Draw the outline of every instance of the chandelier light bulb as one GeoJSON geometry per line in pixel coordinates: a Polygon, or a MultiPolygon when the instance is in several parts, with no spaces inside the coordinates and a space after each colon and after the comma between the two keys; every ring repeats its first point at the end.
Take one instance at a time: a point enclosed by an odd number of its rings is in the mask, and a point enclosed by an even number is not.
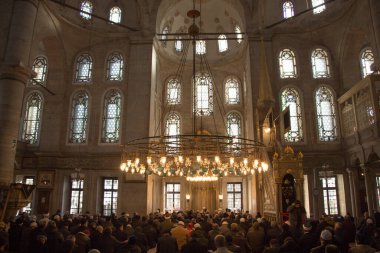
{"type": "Polygon", "coordinates": [[[218,164],[220,164],[220,157],[219,156],[215,156],[215,162],[218,164]]]}
{"type": "Polygon", "coordinates": [[[134,174],[135,170],[135,168],[132,168],[131,171],[132,174],[134,174]]]}
{"type": "Polygon", "coordinates": [[[244,166],[247,166],[248,162],[248,158],[244,158],[244,161],[243,159],[244,166]]]}
{"type": "Polygon", "coordinates": [[[198,155],[196,158],[198,163],[200,163],[202,159],[201,156],[198,155]]]}
{"type": "Polygon", "coordinates": [[[164,156],[160,158],[160,162],[162,166],[163,164],[163,167],[166,163],[166,157],[164,156]]]}
{"type": "Polygon", "coordinates": [[[127,166],[128,168],[131,167],[132,161],[131,160],[127,160],[127,166]]]}
{"type": "Polygon", "coordinates": [[[183,156],[178,156],[178,161],[181,163],[183,163],[184,159],[183,161],[183,156]]]}
{"type": "Polygon", "coordinates": [[[233,166],[234,162],[234,158],[232,157],[230,157],[230,165],[233,166]]]}
{"type": "Polygon", "coordinates": [[[122,163],[120,166],[121,171],[125,171],[127,165],[125,164],[127,163],[122,163]]]}
{"type": "Polygon", "coordinates": [[[135,166],[139,166],[138,165],[140,161],[140,159],[139,158],[135,158],[135,166]]]}
{"type": "Polygon", "coordinates": [[[258,167],[258,172],[261,173],[262,169],[262,167],[258,167]]]}
{"type": "Polygon", "coordinates": [[[255,168],[256,167],[257,167],[259,163],[260,162],[256,159],[255,159],[253,164],[255,168]]]}
{"type": "Polygon", "coordinates": [[[151,157],[147,157],[147,164],[150,165],[151,165],[152,162],[152,158],[151,157]]]}
{"type": "Polygon", "coordinates": [[[228,171],[225,171],[224,174],[226,177],[228,175],[228,171]]]}
{"type": "Polygon", "coordinates": [[[252,175],[255,174],[255,170],[253,169],[251,169],[251,173],[252,175]]]}
{"type": "Polygon", "coordinates": [[[267,171],[269,166],[268,165],[266,162],[262,162],[261,165],[262,168],[265,173],[267,171]]]}

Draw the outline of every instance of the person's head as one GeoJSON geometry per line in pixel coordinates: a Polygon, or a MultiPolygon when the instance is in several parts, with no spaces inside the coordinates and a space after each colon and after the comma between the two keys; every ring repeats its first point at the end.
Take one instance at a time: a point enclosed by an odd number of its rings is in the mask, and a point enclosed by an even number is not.
{"type": "Polygon", "coordinates": [[[39,235],[38,237],[37,235],[37,240],[40,244],[44,245],[46,243],[47,239],[47,237],[43,235],[39,235]]]}
{"type": "Polygon", "coordinates": [[[343,229],[343,224],[340,222],[336,222],[334,226],[334,229],[335,231],[343,229]]]}
{"type": "Polygon", "coordinates": [[[178,226],[184,227],[184,225],[185,225],[183,221],[179,221],[178,224],[178,226]]]}
{"type": "Polygon", "coordinates": [[[112,229],[109,227],[108,227],[104,229],[104,235],[108,236],[112,234],[112,229]]]}
{"type": "Polygon", "coordinates": [[[328,230],[326,229],[322,231],[320,235],[320,240],[322,245],[325,245],[331,242],[332,238],[332,233],[328,230]]]}
{"type": "Polygon", "coordinates": [[[232,223],[231,226],[231,231],[237,231],[238,229],[238,224],[236,223],[232,223]]]}
{"type": "Polygon", "coordinates": [[[214,242],[217,249],[218,248],[225,247],[226,241],[224,236],[222,235],[218,235],[214,238],[214,242]]]}
{"type": "Polygon", "coordinates": [[[96,231],[101,234],[102,234],[104,230],[103,226],[99,225],[96,227],[96,231]]]}
{"type": "Polygon", "coordinates": [[[301,206],[301,204],[300,200],[296,200],[295,203],[294,201],[295,207],[297,207],[297,208],[301,206]]]}
{"type": "Polygon", "coordinates": [[[303,229],[305,233],[309,233],[312,229],[312,225],[310,223],[306,223],[303,225],[303,229]]]}

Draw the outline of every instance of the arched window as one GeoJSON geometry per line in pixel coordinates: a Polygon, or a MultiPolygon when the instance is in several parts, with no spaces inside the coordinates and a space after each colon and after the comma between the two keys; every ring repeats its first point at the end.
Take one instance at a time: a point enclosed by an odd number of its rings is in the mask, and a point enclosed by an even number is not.
{"type": "Polygon", "coordinates": [[[93,6],[92,2],[86,0],[81,3],[80,10],[81,10],[80,14],[83,19],[90,20],[92,16],[91,15],[93,11],[93,6]]]}
{"type": "Polygon", "coordinates": [[[294,16],[294,7],[292,2],[291,1],[287,1],[283,3],[283,17],[286,19],[294,16]]]}
{"type": "Polygon", "coordinates": [[[114,81],[122,81],[123,77],[123,66],[124,68],[123,58],[121,54],[117,52],[113,52],[108,56],[107,63],[107,80],[114,81]]]}
{"type": "Polygon", "coordinates": [[[243,35],[240,33],[242,33],[241,29],[237,24],[234,29],[236,34],[237,34],[236,36],[238,44],[239,43],[241,43],[243,39],[243,35]]]}
{"type": "Polygon", "coordinates": [[[26,98],[25,111],[23,123],[22,140],[30,144],[37,144],[39,140],[39,136],[41,120],[42,108],[42,101],[43,103],[42,96],[37,92],[33,92],[26,98]]]}
{"type": "Polygon", "coordinates": [[[178,114],[173,112],[167,116],[165,128],[165,135],[168,136],[175,136],[180,134],[180,118],[178,114]]]}
{"type": "Polygon", "coordinates": [[[166,45],[167,40],[166,42],[167,38],[168,39],[167,35],[169,32],[169,27],[167,26],[165,26],[162,31],[161,40],[163,41],[161,41],[163,45],[166,45]]]}
{"type": "Polygon", "coordinates": [[[374,62],[374,56],[373,51],[369,48],[367,48],[363,50],[360,57],[361,73],[363,78],[372,73],[371,66],[374,62]]]}
{"type": "Polygon", "coordinates": [[[312,7],[314,8],[313,11],[314,14],[318,14],[322,12],[326,9],[326,7],[324,3],[325,3],[325,0],[312,0],[312,7]]]}
{"type": "Polygon", "coordinates": [[[219,35],[218,40],[219,53],[220,52],[224,52],[228,50],[228,45],[227,38],[226,36],[222,34],[223,35],[219,35]]]}
{"type": "Polygon", "coordinates": [[[175,45],[175,50],[178,52],[182,52],[183,50],[183,43],[182,38],[183,37],[179,36],[176,38],[175,45]]]}
{"type": "Polygon", "coordinates": [[[179,146],[177,135],[180,135],[180,118],[178,114],[173,112],[167,116],[165,128],[165,135],[167,136],[171,136],[169,139],[169,143],[167,147],[167,150],[173,152],[177,151],[179,146]]]}
{"type": "Polygon", "coordinates": [[[323,49],[317,48],[312,52],[311,59],[312,63],[313,77],[316,78],[329,78],[330,76],[330,68],[328,56],[327,52],[323,49]]]}
{"type": "Polygon", "coordinates": [[[122,13],[121,8],[120,8],[116,6],[115,6],[110,9],[110,11],[109,20],[115,23],[120,23],[121,21],[121,17],[122,13]]]}
{"type": "Polygon", "coordinates": [[[92,77],[92,59],[90,55],[88,54],[82,54],[77,58],[76,65],[76,82],[90,82],[92,77]]]}
{"type": "Polygon", "coordinates": [[[196,95],[195,99],[196,99],[195,103],[196,107],[196,115],[199,116],[207,116],[211,114],[213,110],[213,85],[210,76],[204,74],[200,74],[195,77],[196,79],[195,85],[196,85],[196,95]]]}
{"type": "Polygon", "coordinates": [[[227,80],[225,86],[225,95],[226,103],[229,104],[238,104],[240,101],[240,95],[239,88],[239,84],[237,80],[233,78],[231,78],[227,80]]]}
{"type": "Polygon", "coordinates": [[[180,82],[176,79],[170,79],[167,85],[167,103],[171,105],[179,104],[181,101],[181,86],[180,82]]]}
{"type": "Polygon", "coordinates": [[[284,79],[287,78],[295,78],[297,77],[296,60],[295,55],[293,51],[289,49],[284,49],[280,52],[279,57],[279,63],[280,73],[280,77],[284,79]]]}
{"type": "Polygon", "coordinates": [[[206,41],[204,40],[197,40],[196,43],[196,53],[197,55],[201,55],[206,54],[206,41]]]}
{"type": "Polygon", "coordinates": [[[73,97],[71,105],[71,121],[69,135],[69,143],[85,143],[87,138],[86,133],[87,133],[88,111],[89,99],[88,95],[86,91],[78,91],[73,97]]]}
{"type": "Polygon", "coordinates": [[[316,108],[317,119],[318,129],[318,135],[319,141],[335,141],[337,138],[337,131],[336,114],[334,96],[331,90],[325,86],[321,86],[316,92],[315,96],[316,108]]]}
{"type": "Polygon", "coordinates": [[[47,60],[45,57],[41,56],[40,56],[35,59],[33,64],[32,69],[37,74],[35,78],[30,82],[32,85],[36,85],[36,84],[37,81],[39,85],[45,85],[47,70],[47,60]],[[35,80],[36,82],[34,82],[35,80]]]}
{"type": "Polygon", "coordinates": [[[121,103],[121,95],[118,91],[113,89],[107,92],[104,98],[104,102],[102,130],[102,137],[101,141],[104,143],[117,143],[119,140],[120,123],[121,103]]]}
{"type": "Polygon", "coordinates": [[[281,95],[281,109],[284,110],[289,106],[290,123],[290,127],[289,131],[285,133],[284,137],[286,142],[298,142],[303,141],[302,113],[301,112],[300,98],[297,90],[293,88],[286,88],[281,95]]]}
{"type": "Polygon", "coordinates": [[[235,112],[232,112],[227,115],[227,127],[228,135],[232,137],[241,137],[241,118],[239,114],[235,112]]]}

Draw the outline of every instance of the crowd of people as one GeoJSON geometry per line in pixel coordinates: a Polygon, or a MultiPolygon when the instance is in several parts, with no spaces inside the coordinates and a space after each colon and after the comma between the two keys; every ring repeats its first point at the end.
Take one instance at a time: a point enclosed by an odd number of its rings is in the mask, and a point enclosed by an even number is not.
{"type": "Polygon", "coordinates": [[[57,213],[51,216],[45,214],[40,220],[35,216],[22,214],[12,219],[7,223],[0,222],[0,252],[41,253],[142,253],[148,252],[167,253],[205,253],[209,252],[226,253],[232,252],[251,253],[323,253],[328,252],[351,253],[371,253],[380,250],[379,220],[377,219],[380,214],[376,213],[376,219],[365,214],[363,220],[356,225],[353,218],[349,215],[332,217],[324,216],[319,220],[306,220],[299,202],[294,204],[290,210],[290,220],[281,224],[274,221],[269,221],[259,214],[254,216],[247,212],[245,213],[218,210],[213,213],[205,211],[182,211],[170,213],[164,213],[158,212],[143,216],[136,213],[130,215],[125,213],[120,216],[103,217],[87,213],[82,215],[73,215],[57,213]]]}

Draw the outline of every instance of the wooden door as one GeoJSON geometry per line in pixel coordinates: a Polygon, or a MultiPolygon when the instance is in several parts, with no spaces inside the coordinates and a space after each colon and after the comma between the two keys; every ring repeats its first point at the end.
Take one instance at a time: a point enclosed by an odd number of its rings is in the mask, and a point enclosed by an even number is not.
{"type": "Polygon", "coordinates": [[[39,190],[37,196],[38,196],[37,209],[37,214],[45,214],[49,212],[50,198],[51,191],[49,190],[39,190]]]}

